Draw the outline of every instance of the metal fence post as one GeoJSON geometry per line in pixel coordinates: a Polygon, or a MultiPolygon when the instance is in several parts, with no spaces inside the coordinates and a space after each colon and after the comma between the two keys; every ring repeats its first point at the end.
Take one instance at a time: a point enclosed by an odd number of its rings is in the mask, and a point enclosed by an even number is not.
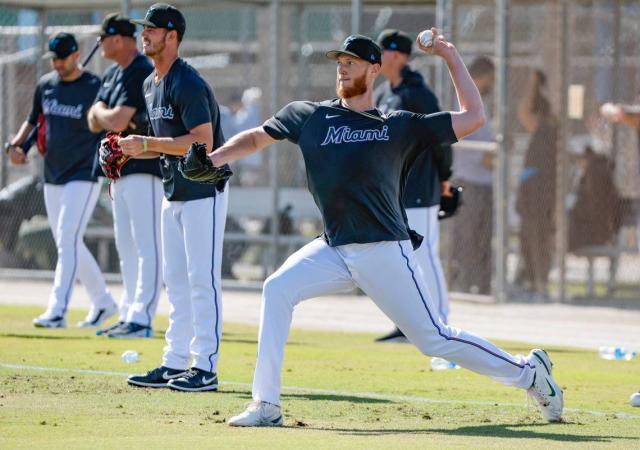
{"type": "MultiPolygon", "coordinates": [[[[2,145],[9,139],[7,130],[6,117],[6,101],[0,102],[0,142],[2,145]]],[[[7,167],[8,163],[8,159],[7,154],[3,151],[0,157],[0,190],[7,186],[8,182],[7,175],[8,177],[8,171],[7,167]]],[[[5,64],[0,64],[0,92],[6,92],[5,85],[5,64]]]]}
{"type": "Polygon", "coordinates": [[[130,0],[121,0],[121,14],[125,16],[128,16],[130,11],[130,0]]]}
{"type": "MultiPolygon", "coordinates": [[[[271,17],[271,57],[270,70],[271,110],[274,114],[279,107],[280,49],[280,15],[281,9],[279,0],[272,0],[270,7],[271,17]]],[[[274,272],[278,264],[279,230],[279,185],[278,178],[279,146],[274,144],[270,150],[269,168],[270,170],[270,186],[272,193],[272,200],[271,235],[272,249],[269,267],[267,269],[268,274],[274,272]]]]}
{"type": "Polygon", "coordinates": [[[362,9],[362,0],[352,0],[351,5],[351,34],[355,34],[360,32],[361,21],[362,9]]]}
{"type": "Polygon", "coordinates": [[[557,190],[556,205],[558,266],[559,270],[558,291],[556,301],[561,302],[566,301],[566,260],[568,245],[568,221],[565,201],[568,190],[568,164],[567,157],[569,133],[568,108],[567,101],[569,81],[569,60],[568,5],[567,0],[562,0],[561,6],[561,46],[560,59],[561,63],[560,82],[561,89],[559,113],[560,123],[557,163],[557,190]]]}
{"type": "Polygon", "coordinates": [[[507,139],[508,95],[509,55],[509,14],[510,0],[496,0],[497,19],[496,24],[496,47],[497,62],[496,81],[497,85],[496,98],[497,104],[496,125],[498,148],[494,195],[495,238],[494,245],[495,263],[494,286],[496,302],[501,303],[506,301],[507,265],[508,241],[508,221],[507,217],[508,195],[508,145],[509,139],[507,139]]]}

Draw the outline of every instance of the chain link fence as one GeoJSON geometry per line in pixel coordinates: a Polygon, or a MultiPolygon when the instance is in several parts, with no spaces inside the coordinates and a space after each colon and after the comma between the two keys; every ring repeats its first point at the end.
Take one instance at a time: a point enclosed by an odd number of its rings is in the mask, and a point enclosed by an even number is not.
{"type": "MultiPolygon", "coordinates": [[[[580,300],[597,297],[640,297],[640,259],[638,252],[640,180],[638,130],[608,123],[599,112],[601,105],[607,101],[631,103],[638,98],[640,34],[638,26],[639,3],[630,1],[473,1],[454,0],[444,3],[447,27],[468,64],[486,56],[494,63],[498,79],[484,95],[494,125],[493,132],[503,154],[486,151],[481,160],[486,171],[475,169],[467,179],[464,164],[453,174],[471,188],[468,199],[473,203],[448,225],[447,234],[450,252],[447,264],[452,289],[475,294],[491,293],[508,301],[580,300]],[[504,101],[499,101],[500,75],[504,75],[504,101]],[[506,21],[500,24],[501,11],[505,13],[506,21]],[[505,55],[500,54],[501,43],[505,44],[505,55]]],[[[470,145],[456,154],[458,165],[483,146],[470,145]]]]}
{"type": "MultiPolygon", "coordinates": [[[[374,37],[384,28],[400,28],[414,35],[431,24],[438,24],[455,43],[477,79],[492,121],[484,131],[457,145],[454,178],[465,187],[465,204],[457,217],[442,222],[442,255],[450,288],[460,296],[511,301],[544,301],[595,296],[640,298],[640,258],[638,254],[638,198],[640,194],[637,131],[608,123],[597,113],[601,104],[610,100],[630,103],[637,98],[640,5],[632,1],[443,0],[436,2],[389,2],[388,6],[363,2],[359,10],[349,2],[217,2],[211,5],[181,6],[188,28],[180,52],[210,82],[222,107],[223,129],[226,135],[257,125],[288,102],[297,99],[320,100],[334,96],[335,68],[323,55],[349,35],[357,22],[361,33],[374,37]]],[[[291,253],[322,231],[321,219],[306,188],[306,175],[299,150],[287,142],[235,164],[224,249],[223,278],[244,281],[261,281],[291,253]]],[[[46,39],[61,29],[75,33],[85,54],[92,46],[105,10],[27,10],[0,6],[0,138],[6,142],[29,112],[35,82],[48,68],[40,58],[46,39]]],[[[34,163],[25,168],[11,167],[3,154],[0,166],[0,222],[0,268],[52,269],[56,257],[35,179],[41,171],[33,151],[34,163]]],[[[110,202],[105,190],[85,238],[106,272],[118,272],[117,256],[112,240],[110,202]]],[[[433,57],[415,54],[411,64],[436,91],[443,107],[455,107],[455,94],[442,64],[433,57]]],[[[97,53],[88,68],[99,74],[110,64],[97,53]]],[[[133,9],[129,15],[141,18],[145,9],[133,9]]]]}

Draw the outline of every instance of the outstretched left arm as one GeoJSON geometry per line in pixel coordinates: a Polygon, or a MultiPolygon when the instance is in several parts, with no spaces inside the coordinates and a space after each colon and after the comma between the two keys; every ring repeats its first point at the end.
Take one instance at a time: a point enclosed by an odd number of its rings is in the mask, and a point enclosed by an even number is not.
{"type": "Polygon", "coordinates": [[[278,141],[273,138],[261,126],[247,130],[237,134],[227,141],[225,144],[209,154],[209,156],[214,166],[219,167],[232,162],[243,158],[260,150],[278,141]]]}

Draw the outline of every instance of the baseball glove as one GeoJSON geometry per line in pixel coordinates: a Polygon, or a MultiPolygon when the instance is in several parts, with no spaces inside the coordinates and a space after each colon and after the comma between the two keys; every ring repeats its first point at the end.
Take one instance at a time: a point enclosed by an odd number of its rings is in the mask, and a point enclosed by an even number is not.
{"type": "Polygon", "coordinates": [[[130,156],[123,154],[122,150],[119,144],[120,134],[118,133],[111,133],[109,132],[101,142],[99,150],[99,163],[106,177],[114,181],[120,178],[122,168],[130,158],[130,156]]]}
{"type": "Polygon", "coordinates": [[[459,186],[453,186],[453,184],[450,188],[450,192],[452,195],[447,197],[443,196],[441,197],[440,206],[438,217],[439,220],[443,220],[451,217],[455,214],[462,203],[462,197],[463,187],[459,186]]]}
{"type": "Polygon", "coordinates": [[[178,169],[183,176],[187,179],[198,183],[215,184],[218,191],[224,190],[226,182],[234,174],[227,165],[220,167],[215,167],[207,155],[207,149],[205,144],[194,142],[189,148],[188,152],[178,161],[178,169]]]}

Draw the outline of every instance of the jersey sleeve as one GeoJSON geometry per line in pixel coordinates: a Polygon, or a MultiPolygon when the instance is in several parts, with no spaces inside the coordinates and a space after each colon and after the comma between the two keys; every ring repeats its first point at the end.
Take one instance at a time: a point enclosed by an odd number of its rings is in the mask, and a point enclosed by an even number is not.
{"type": "Polygon", "coordinates": [[[175,104],[178,106],[181,119],[186,129],[191,130],[200,125],[207,123],[216,123],[218,111],[211,111],[209,104],[209,91],[204,83],[200,80],[191,79],[187,82],[178,84],[179,90],[175,91],[175,104]]]}
{"type": "Polygon", "coordinates": [[[410,120],[410,129],[412,134],[417,140],[420,146],[424,149],[429,149],[433,150],[434,146],[447,146],[457,142],[457,138],[453,129],[451,115],[449,112],[441,112],[433,114],[411,114],[409,118],[410,120]]]}
{"type": "Polygon", "coordinates": [[[273,116],[263,123],[263,128],[266,133],[276,140],[280,140],[287,139],[295,144],[299,141],[302,131],[308,120],[317,109],[317,105],[311,102],[301,101],[297,101],[288,104],[273,116]]]}
{"type": "MultiPolygon", "coordinates": [[[[415,89],[411,91],[407,91],[403,97],[403,103],[408,111],[424,114],[432,114],[440,112],[440,106],[437,98],[430,89],[424,87],[421,89],[415,89]]],[[[433,159],[438,175],[440,181],[448,180],[452,175],[453,153],[450,144],[444,144],[432,147],[433,159]]]]}
{"type": "Polygon", "coordinates": [[[32,108],[28,117],[27,120],[31,125],[36,126],[38,121],[38,116],[43,113],[42,104],[42,84],[39,83],[36,88],[33,98],[32,108]]]}

